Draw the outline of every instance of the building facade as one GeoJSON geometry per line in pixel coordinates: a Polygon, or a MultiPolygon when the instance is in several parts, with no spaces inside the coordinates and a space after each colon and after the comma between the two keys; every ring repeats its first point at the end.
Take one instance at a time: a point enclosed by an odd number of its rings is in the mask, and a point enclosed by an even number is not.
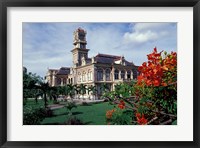
{"type": "Polygon", "coordinates": [[[73,58],[73,65],[70,67],[62,67],[59,69],[48,69],[48,71],[46,77],[47,81],[48,81],[50,86],[57,86],[61,85],[62,86],[68,84],[78,85],[83,84],[89,87],[90,86],[95,86],[97,91],[97,95],[101,95],[101,90],[102,84],[106,85],[109,90],[114,90],[116,84],[124,82],[129,82],[132,80],[136,79],[137,75],[137,69],[138,67],[131,62],[127,61],[124,56],[120,56],[104,54],[97,54],[96,56],[89,58],[88,55],[89,49],[85,48],[87,44],[86,37],[87,32],[81,28],[76,29],[73,34],[74,39],[73,42],[74,48],[71,50],[73,58]]]}

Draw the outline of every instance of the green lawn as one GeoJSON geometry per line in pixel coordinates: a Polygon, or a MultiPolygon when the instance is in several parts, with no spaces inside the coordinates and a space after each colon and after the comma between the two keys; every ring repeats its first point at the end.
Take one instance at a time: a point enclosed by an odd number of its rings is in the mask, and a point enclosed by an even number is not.
{"type": "MultiPolygon", "coordinates": [[[[114,106],[109,104],[108,102],[104,102],[100,103],[84,105],[78,105],[77,108],[73,108],[72,111],[72,117],[75,117],[81,120],[84,124],[89,125],[105,125],[106,123],[106,117],[105,119],[106,111],[112,109],[113,109],[114,106]]],[[[46,117],[41,123],[41,124],[46,125],[60,125],[65,124],[69,117],[68,114],[68,110],[64,107],[65,108],[61,108],[53,110],[53,116],[51,117],[46,117]]],[[[24,106],[24,111],[31,109],[44,108],[44,101],[42,100],[38,100],[38,103],[35,102],[35,100],[28,100],[24,106]]],[[[49,101],[48,104],[53,104],[53,101],[49,101]]]]}
{"type": "MultiPolygon", "coordinates": [[[[36,99],[28,99],[25,104],[23,110],[24,108],[24,112],[25,111],[31,108],[32,109],[44,108],[44,101],[42,100],[38,100],[37,104],[35,100],[36,99]]],[[[50,100],[48,101],[48,105],[53,104],[53,102],[54,101],[50,100]]]]}
{"type": "MultiPolygon", "coordinates": [[[[80,105],[76,107],[78,108],[73,108],[72,111],[72,116],[75,117],[76,117],[81,120],[84,124],[89,125],[105,125],[106,123],[106,117],[105,119],[106,111],[112,109],[113,109],[113,105],[111,105],[107,102],[103,102],[103,103],[94,104],[84,105],[86,106],[80,105]]],[[[45,118],[42,122],[41,124],[55,125],[58,124],[64,124],[64,123],[68,118],[68,112],[66,108],[61,108],[53,111],[53,117],[45,118]]]]}

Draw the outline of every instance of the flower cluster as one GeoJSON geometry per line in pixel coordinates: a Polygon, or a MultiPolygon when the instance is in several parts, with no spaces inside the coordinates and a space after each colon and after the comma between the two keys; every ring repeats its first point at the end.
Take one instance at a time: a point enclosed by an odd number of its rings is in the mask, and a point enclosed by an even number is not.
{"type": "Polygon", "coordinates": [[[107,119],[111,119],[113,114],[115,111],[113,108],[112,110],[108,110],[106,113],[106,117],[107,119]]]}
{"type": "Polygon", "coordinates": [[[162,51],[158,53],[156,48],[154,48],[154,52],[148,55],[147,54],[148,60],[148,62],[144,62],[138,69],[138,70],[140,73],[140,74],[137,79],[138,79],[138,83],[136,84],[140,85],[144,83],[148,86],[167,86],[170,82],[174,81],[171,79],[176,76],[176,72],[177,60],[177,56],[176,52],[172,52],[171,54],[167,55],[166,51],[165,54],[166,57],[163,59],[161,55],[162,51]],[[170,77],[171,81],[169,79],[170,77]]]}
{"type": "Polygon", "coordinates": [[[142,117],[140,113],[136,113],[136,115],[137,121],[139,125],[146,125],[147,124],[147,120],[144,116],[144,114],[142,114],[142,117]]]}
{"type": "Polygon", "coordinates": [[[118,106],[120,109],[124,109],[125,107],[125,102],[122,100],[120,100],[120,104],[119,102],[118,106]]]}
{"type": "Polygon", "coordinates": [[[117,108],[107,111],[106,116],[108,124],[119,125],[127,125],[131,124],[142,125],[155,125],[162,124],[160,125],[167,124],[176,124],[177,120],[177,53],[175,52],[168,53],[164,51],[158,52],[156,48],[154,48],[153,52],[147,55],[148,60],[138,67],[139,74],[136,82],[131,83],[127,84],[125,83],[119,84],[117,89],[113,91],[109,92],[105,96],[109,98],[112,103],[117,104],[117,108]],[[126,99],[130,97],[132,99],[126,99]]]}

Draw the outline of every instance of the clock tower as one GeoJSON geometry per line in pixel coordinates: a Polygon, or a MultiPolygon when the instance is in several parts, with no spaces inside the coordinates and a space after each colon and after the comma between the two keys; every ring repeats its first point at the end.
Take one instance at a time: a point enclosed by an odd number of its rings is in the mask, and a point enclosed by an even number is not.
{"type": "Polygon", "coordinates": [[[87,42],[86,40],[86,36],[87,32],[81,28],[80,27],[74,31],[73,36],[74,39],[73,40],[74,49],[72,50],[71,51],[73,55],[73,63],[74,67],[80,66],[81,64],[81,60],[82,58],[87,59],[88,59],[88,53],[89,49],[86,49],[87,42]]]}

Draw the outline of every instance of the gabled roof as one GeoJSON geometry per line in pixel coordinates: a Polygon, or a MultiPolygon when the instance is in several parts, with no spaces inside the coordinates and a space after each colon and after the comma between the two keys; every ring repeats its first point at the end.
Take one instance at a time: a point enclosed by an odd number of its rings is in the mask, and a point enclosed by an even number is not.
{"type": "Polygon", "coordinates": [[[70,68],[68,67],[62,67],[58,70],[57,75],[65,75],[70,74],[70,68]]]}
{"type": "Polygon", "coordinates": [[[115,60],[119,60],[120,58],[120,56],[111,55],[105,54],[97,54],[95,57],[95,61],[98,63],[105,63],[110,64],[114,63],[115,60]]]}
{"type": "MultiPolygon", "coordinates": [[[[117,61],[123,58],[122,56],[111,55],[105,54],[98,54],[95,56],[95,60],[97,63],[110,64],[115,63],[115,61],[117,61]]],[[[129,62],[128,61],[124,59],[125,65],[129,66],[134,65],[133,63],[129,62]]]]}

